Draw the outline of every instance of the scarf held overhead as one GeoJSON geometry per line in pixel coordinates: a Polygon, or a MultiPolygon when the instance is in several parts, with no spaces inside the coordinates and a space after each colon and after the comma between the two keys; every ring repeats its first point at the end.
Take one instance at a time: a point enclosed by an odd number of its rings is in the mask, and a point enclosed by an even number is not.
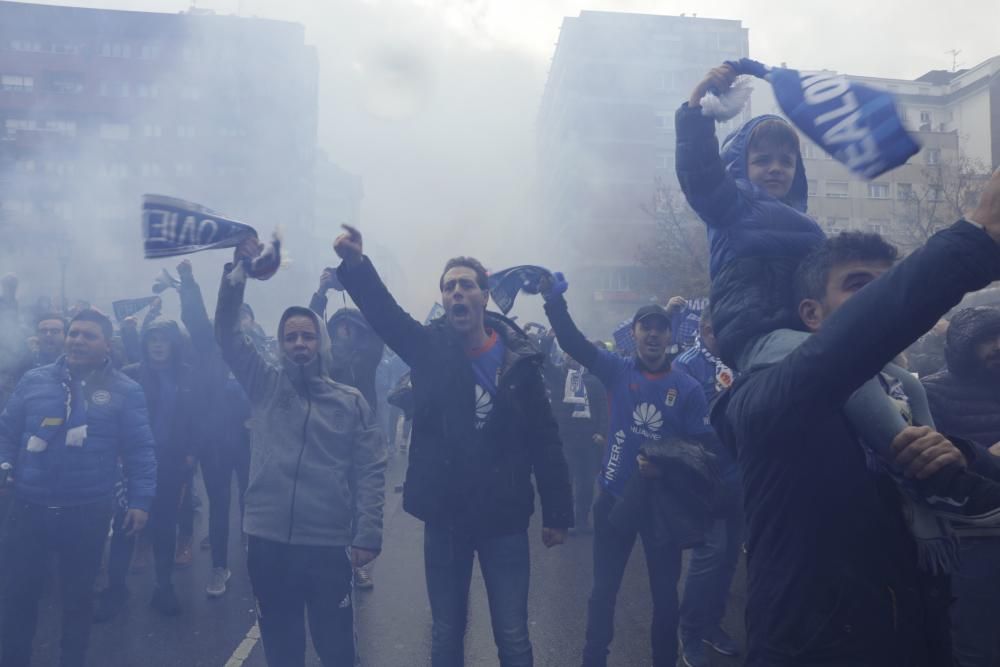
{"type": "Polygon", "coordinates": [[[861,177],[871,179],[903,164],[921,149],[912,135],[905,129],[893,96],[888,93],[850,80],[845,76],[830,72],[802,72],[782,67],[768,67],[747,57],[736,61],[726,61],[739,74],[751,75],[768,81],[782,110],[791,122],[826,152],[861,177]]]}
{"type": "MultiPolygon", "coordinates": [[[[202,205],[167,196],[147,194],[143,197],[142,225],[145,257],[149,259],[179,256],[212,249],[234,248],[250,238],[259,238],[257,231],[251,226],[228,218],[202,205]]],[[[236,270],[239,278],[247,276],[263,280],[271,278],[281,265],[280,249],[281,243],[280,236],[276,233],[272,242],[261,251],[257,257],[242,261],[236,270]]]]}
{"type": "Polygon", "coordinates": [[[491,274],[489,278],[490,297],[505,316],[512,308],[517,294],[521,291],[531,294],[539,294],[539,282],[543,277],[552,275],[548,270],[542,267],[531,265],[519,265],[491,274]]]}
{"type": "Polygon", "coordinates": [[[116,320],[120,322],[125,319],[139,312],[148,306],[159,297],[153,296],[147,296],[136,298],[119,300],[112,303],[112,306],[116,320]]]}

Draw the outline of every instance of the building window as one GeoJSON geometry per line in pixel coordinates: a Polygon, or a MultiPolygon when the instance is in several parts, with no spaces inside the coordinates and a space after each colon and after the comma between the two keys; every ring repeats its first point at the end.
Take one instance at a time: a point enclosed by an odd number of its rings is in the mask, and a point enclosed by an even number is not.
{"type": "Polygon", "coordinates": [[[53,162],[45,162],[44,169],[46,174],[59,175],[71,175],[75,174],[75,166],[73,163],[65,161],[57,161],[53,162]]]}
{"type": "Polygon", "coordinates": [[[15,170],[19,173],[34,173],[36,168],[35,160],[17,160],[15,163],[15,170]]]}
{"type": "Polygon", "coordinates": [[[15,51],[36,52],[42,52],[41,43],[32,41],[22,40],[14,40],[10,42],[10,48],[15,51]]]}
{"type": "Polygon", "coordinates": [[[927,187],[927,196],[929,201],[935,202],[939,202],[944,200],[944,195],[943,190],[940,186],[936,186],[932,185],[927,187]]]}
{"type": "Polygon", "coordinates": [[[105,57],[118,58],[131,58],[131,48],[129,44],[123,43],[102,43],[100,54],[105,57]]]}
{"type": "Polygon", "coordinates": [[[932,123],[932,115],[930,111],[926,110],[920,110],[920,124],[928,124],[932,123]]]}
{"type": "Polygon", "coordinates": [[[142,44],[140,52],[140,57],[143,59],[150,60],[158,58],[160,53],[160,48],[159,44],[153,43],[142,44]]]}
{"type": "Polygon", "coordinates": [[[888,226],[888,220],[884,219],[871,219],[867,227],[867,232],[884,235],[888,226]]]}
{"type": "Polygon", "coordinates": [[[185,176],[192,175],[194,170],[192,163],[175,163],[175,174],[179,176],[185,176]]]}
{"type": "Polygon", "coordinates": [[[63,121],[53,120],[51,121],[46,121],[44,128],[45,131],[70,137],[76,136],[76,123],[73,121],[63,121]]]}
{"type": "Polygon", "coordinates": [[[66,72],[64,73],[54,73],[50,75],[49,82],[49,87],[52,92],[63,94],[80,94],[83,90],[82,76],[76,73],[66,72]]]}
{"type": "Polygon", "coordinates": [[[128,124],[116,123],[101,123],[99,130],[99,136],[104,139],[120,141],[129,139],[132,130],[128,124]]]}
{"type": "Polygon", "coordinates": [[[141,83],[136,85],[136,93],[138,97],[145,98],[157,98],[159,94],[159,88],[157,84],[147,83],[141,83]]]}
{"type": "Polygon", "coordinates": [[[194,138],[196,135],[196,130],[194,126],[186,125],[178,125],[176,129],[176,136],[179,138],[194,138]]]}
{"type": "Polygon", "coordinates": [[[120,97],[130,97],[130,86],[128,82],[117,82],[101,81],[99,88],[99,93],[101,96],[120,97]]]}
{"type": "Polygon", "coordinates": [[[849,186],[848,182],[840,181],[826,181],[826,197],[831,198],[847,198],[849,195],[849,186]]]}
{"type": "Polygon", "coordinates": [[[827,223],[827,227],[830,235],[836,235],[848,230],[850,227],[850,222],[848,218],[842,217],[829,217],[827,223]]]}
{"type": "Polygon", "coordinates": [[[143,136],[147,138],[158,138],[162,136],[162,126],[158,125],[148,124],[143,126],[143,136]]]}
{"type": "Polygon", "coordinates": [[[28,131],[32,131],[37,129],[36,122],[30,119],[7,119],[5,122],[6,135],[13,136],[19,132],[28,131]]]}
{"type": "Polygon", "coordinates": [[[902,200],[910,200],[915,199],[913,185],[910,183],[901,183],[896,183],[897,199],[902,200]]]}
{"type": "Polygon", "coordinates": [[[123,162],[108,162],[103,165],[102,172],[104,176],[111,177],[127,177],[129,174],[129,168],[127,164],[123,162]]]}
{"type": "Polygon", "coordinates": [[[182,86],[180,90],[180,95],[181,99],[190,100],[201,100],[201,91],[197,87],[189,86],[182,86]]]}
{"type": "Polygon", "coordinates": [[[813,143],[805,138],[801,138],[800,143],[801,151],[803,159],[823,159],[826,154],[813,143]]]}
{"type": "Polygon", "coordinates": [[[140,175],[144,177],[156,177],[161,175],[162,171],[160,165],[157,163],[140,163],[140,175]]]}
{"type": "Polygon", "coordinates": [[[34,87],[34,81],[33,77],[20,75],[2,74],[0,77],[0,89],[5,91],[20,92],[31,92],[34,87]]]}
{"type": "Polygon", "coordinates": [[[671,168],[673,160],[672,158],[672,154],[667,152],[658,152],[655,157],[655,169],[660,170],[666,170],[671,168]]]}
{"type": "Polygon", "coordinates": [[[874,199],[888,199],[890,190],[889,188],[889,184],[885,183],[869,183],[868,190],[868,197],[874,199]]]}
{"type": "Polygon", "coordinates": [[[807,179],[808,191],[808,196],[817,196],[818,192],[818,182],[814,179],[807,179]]]}
{"type": "Polygon", "coordinates": [[[50,51],[55,54],[74,55],[79,55],[81,52],[81,45],[72,43],[52,43],[50,46],[50,51]]]}
{"type": "Polygon", "coordinates": [[[941,158],[941,152],[939,148],[929,148],[926,152],[926,163],[929,165],[935,165],[940,164],[941,158]]]}

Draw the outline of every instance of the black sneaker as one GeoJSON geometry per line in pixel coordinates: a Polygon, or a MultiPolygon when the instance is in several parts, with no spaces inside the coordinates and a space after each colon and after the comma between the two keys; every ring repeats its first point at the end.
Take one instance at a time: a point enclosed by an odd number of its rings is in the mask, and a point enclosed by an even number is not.
{"type": "Polygon", "coordinates": [[[695,641],[684,642],[682,649],[682,661],[685,667],[710,667],[710,663],[705,644],[700,641],[694,640],[695,641]]]}
{"type": "Polygon", "coordinates": [[[702,641],[716,652],[725,656],[738,656],[740,653],[740,645],[720,627],[717,627],[708,633],[702,641]]]}
{"type": "Polygon", "coordinates": [[[119,614],[123,609],[129,596],[129,592],[127,588],[107,588],[99,594],[97,607],[94,614],[94,623],[105,623],[111,620],[119,614]]]}
{"type": "Polygon", "coordinates": [[[157,586],[153,594],[150,604],[151,607],[166,616],[176,616],[180,614],[181,610],[178,599],[172,587],[161,587],[157,586]]]}
{"type": "Polygon", "coordinates": [[[929,479],[917,482],[917,488],[924,501],[936,515],[960,524],[991,527],[1000,526],[1000,484],[970,471],[959,468],[959,470],[943,470],[929,479]]]}

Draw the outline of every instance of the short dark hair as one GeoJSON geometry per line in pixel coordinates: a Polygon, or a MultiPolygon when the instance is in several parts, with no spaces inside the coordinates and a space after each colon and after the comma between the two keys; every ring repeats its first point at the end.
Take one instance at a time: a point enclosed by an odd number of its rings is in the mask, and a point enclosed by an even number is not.
{"type": "Polygon", "coordinates": [[[64,332],[67,328],[67,323],[65,318],[61,313],[51,312],[47,312],[36,317],[35,324],[36,330],[40,322],[56,320],[62,324],[64,332]]]}
{"type": "Polygon", "coordinates": [[[99,325],[105,338],[110,342],[113,337],[113,326],[111,320],[104,314],[93,308],[86,308],[78,312],[70,321],[70,325],[77,321],[93,322],[99,325]]]}
{"type": "Polygon", "coordinates": [[[464,267],[472,269],[476,274],[476,281],[478,286],[485,291],[489,288],[488,273],[483,265],[475,258],[463,256],[459,256],[448,260],[442,272],[439,282],[439,289],[443,291],[443,279],[445,274],[450,270],[457,267],[464,267]]]}
{"type": "Polygon", "coordinates": [[[748,143],[748,150],[757,148],[762,145],[770,145],[782,148],[788,148],[794,150],[797,154],[800,150],[800,141],[797,132],[786,122],[778,118],[769,118],[756,125],[751,132],[748,143]]]}
{"type": "Polygon", "coordinates": [[[803,259],[796,272],[794,282],[796,305],[807,299],[822,300],[826,294],[830,273],[834,267],[848,262],[863,261],[883,262],[892,265],[898,258],[898,249],[878,234],[854,231],[849,231],[825,240],[822,245],[803,259]]]}

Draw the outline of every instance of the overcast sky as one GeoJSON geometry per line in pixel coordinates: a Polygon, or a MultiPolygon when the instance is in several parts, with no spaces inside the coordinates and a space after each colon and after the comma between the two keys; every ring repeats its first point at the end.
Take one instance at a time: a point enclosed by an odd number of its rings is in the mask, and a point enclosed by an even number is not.
{"type": "MultiPolygon", "coordinates": [[[[289,20],[306,25],[307,41],[318,48],[321,74],[320,143],[334,161],[364,177],[363,229],[386,249],[410,277],[433,288],[438,268],[448,256],[477,253],[492,268],[551,259],[547,251],[519,240],[531,231],[534,218],[534,124],[547,68],[563,18],[587,9],[672,14],[697,12],[700,17],[739,19],[749,29],[751,56],[764,62],[805,69],[832,69],[852,74],[914,78],[928,70],[951,68],[950,49],[960,49],[959,63],[968,67],[999,53],[1000,0],[965,0],[955,3],[914,0],[819,2],[812,0],[592,0],[198,0],[197,7],[220,12],[289,20]]],[[[56,0],[47,4],[172,12],[189,9],[189,0],[56,0]]],[[[433,289],[410,297],[422,303],[433,297],[433,289]]]]}

